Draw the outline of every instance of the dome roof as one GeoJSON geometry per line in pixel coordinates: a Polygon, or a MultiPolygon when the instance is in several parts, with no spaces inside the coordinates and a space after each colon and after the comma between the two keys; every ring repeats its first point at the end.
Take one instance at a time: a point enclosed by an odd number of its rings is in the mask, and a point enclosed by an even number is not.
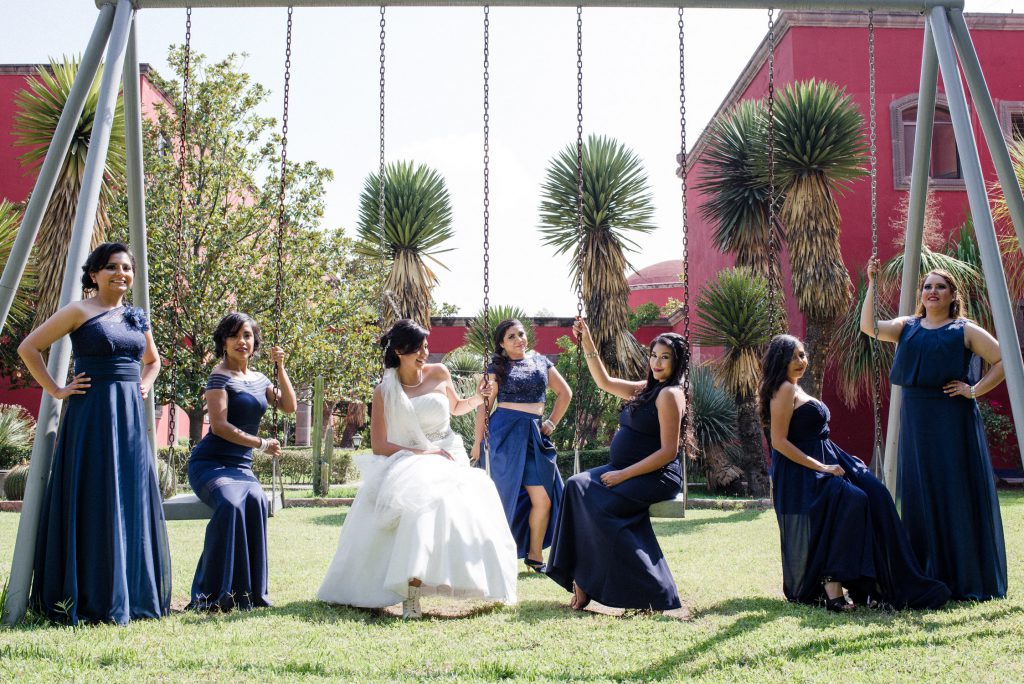
{"type": "Polygon", "coordinates": [[[651,265],[637,271],[626,280],[631,288],[665,286],[680,286],[679,277],[683,270],[683,261],[678,259],[664,261],[651,265]]]}

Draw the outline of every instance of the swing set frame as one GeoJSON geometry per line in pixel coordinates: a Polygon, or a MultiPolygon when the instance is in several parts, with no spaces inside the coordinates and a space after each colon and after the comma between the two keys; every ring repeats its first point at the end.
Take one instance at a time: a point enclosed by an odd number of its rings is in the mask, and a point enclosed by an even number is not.
{"type": "MultiPolygon", "coordinates": [[[[965,91],[959,72],[963,71],[1018,239],[1024,245],[1024,202],[988,87],[963,14],[964,0],[654,0],[489,0],[388,0],[387,6],[499,7],[750,8],[899,11],[926,14],[899,314],[910,314],[916,302],[938,73],[942,74],[992,310],[999,341],[1019,444],[1024,450],[1024,365],[965,91]]],[[[27,207],[0,282],[0,327],[6,320],[77,122],[101,62],[105,63],[99,90],[97,112],[69,246],[59,305],[63,307],[81,296],[80,283],[76,275],[89,250],[118,92],[123,82],[130,242],[138,267],[132,294],[135,304],[149,311],[149,299],[139,71],[135,19],[138,9],[297,7],[380,7],[377,0],[93,0],[100,11],[27,207]]],[[[43,394],[2,622],[14,625],[26,612],[41,503],[52,459],[61,402],[43,394]]],[[[900,387],[891,388],[884,475],[890,491],[894,491],[901,396],[900,387]]],[[[52,377],[66,377],[70,360],[70,342],[65,336],[51,347],[47,368],[52,377]]],[[[151,394],[148,406],[150,446],[155,440],[151,394]]]]}

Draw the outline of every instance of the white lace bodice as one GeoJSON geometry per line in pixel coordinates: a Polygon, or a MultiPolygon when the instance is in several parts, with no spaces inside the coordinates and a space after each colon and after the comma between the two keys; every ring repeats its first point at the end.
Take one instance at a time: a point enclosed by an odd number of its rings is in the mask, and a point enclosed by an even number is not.
{"type": "Polygon", "coordinates": [[[436,391],[426,394],[410,398],[413,407],[420,426],[427,438],[432,442],[444,439],[451,433],[450,422],[450,410],[448,397],[436,391]]]}

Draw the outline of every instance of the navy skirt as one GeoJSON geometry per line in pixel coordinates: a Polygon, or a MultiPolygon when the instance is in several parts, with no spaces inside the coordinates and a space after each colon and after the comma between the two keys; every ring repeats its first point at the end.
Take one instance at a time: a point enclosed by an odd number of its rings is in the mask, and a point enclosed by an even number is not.
{"type": "MultiPolygon", "coordinates": [[[[551,441],[540,432],[540,420],[535,414],[499,407],[491,416],[489,424],[491,464],[491,475],[499,494],[513,536],[516,541],[519,559],[528,555],[530,537],[529,516],[532,506],[525,485],[544,486],[551,503],[551,513],[543,544],[545,549],[551,544],[563,490],[563,482],[556,463],[556,451],[551,441]]],[[[479,466],[486,468],[486,450],[482,450],[479,466]]]]}

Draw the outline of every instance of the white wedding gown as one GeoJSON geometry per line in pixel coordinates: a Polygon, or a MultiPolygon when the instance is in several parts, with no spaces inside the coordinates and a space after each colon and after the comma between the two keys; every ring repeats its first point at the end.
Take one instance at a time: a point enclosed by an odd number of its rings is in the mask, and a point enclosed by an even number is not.
{"type": "Polygon", "coordinates": [[[382,381],[389,442],[413,448],[439,447],[450,453],[454,461],[439,455],[419,455],[403,450],[388,456],[358,455],[354,457],[364,479],[342,528],[337,550],[316,596],[323,601],[361,607],[386,607],[406,600],[410,578],[422,580],[421,594],[488,599],[509,604],[516,603],[517,553],[495,485],[483,470],[471,467],[461,437],[451,430],[448,397],[435,392],[410,399],[400,387],[395,370],[388,368],[382,381]]]}

